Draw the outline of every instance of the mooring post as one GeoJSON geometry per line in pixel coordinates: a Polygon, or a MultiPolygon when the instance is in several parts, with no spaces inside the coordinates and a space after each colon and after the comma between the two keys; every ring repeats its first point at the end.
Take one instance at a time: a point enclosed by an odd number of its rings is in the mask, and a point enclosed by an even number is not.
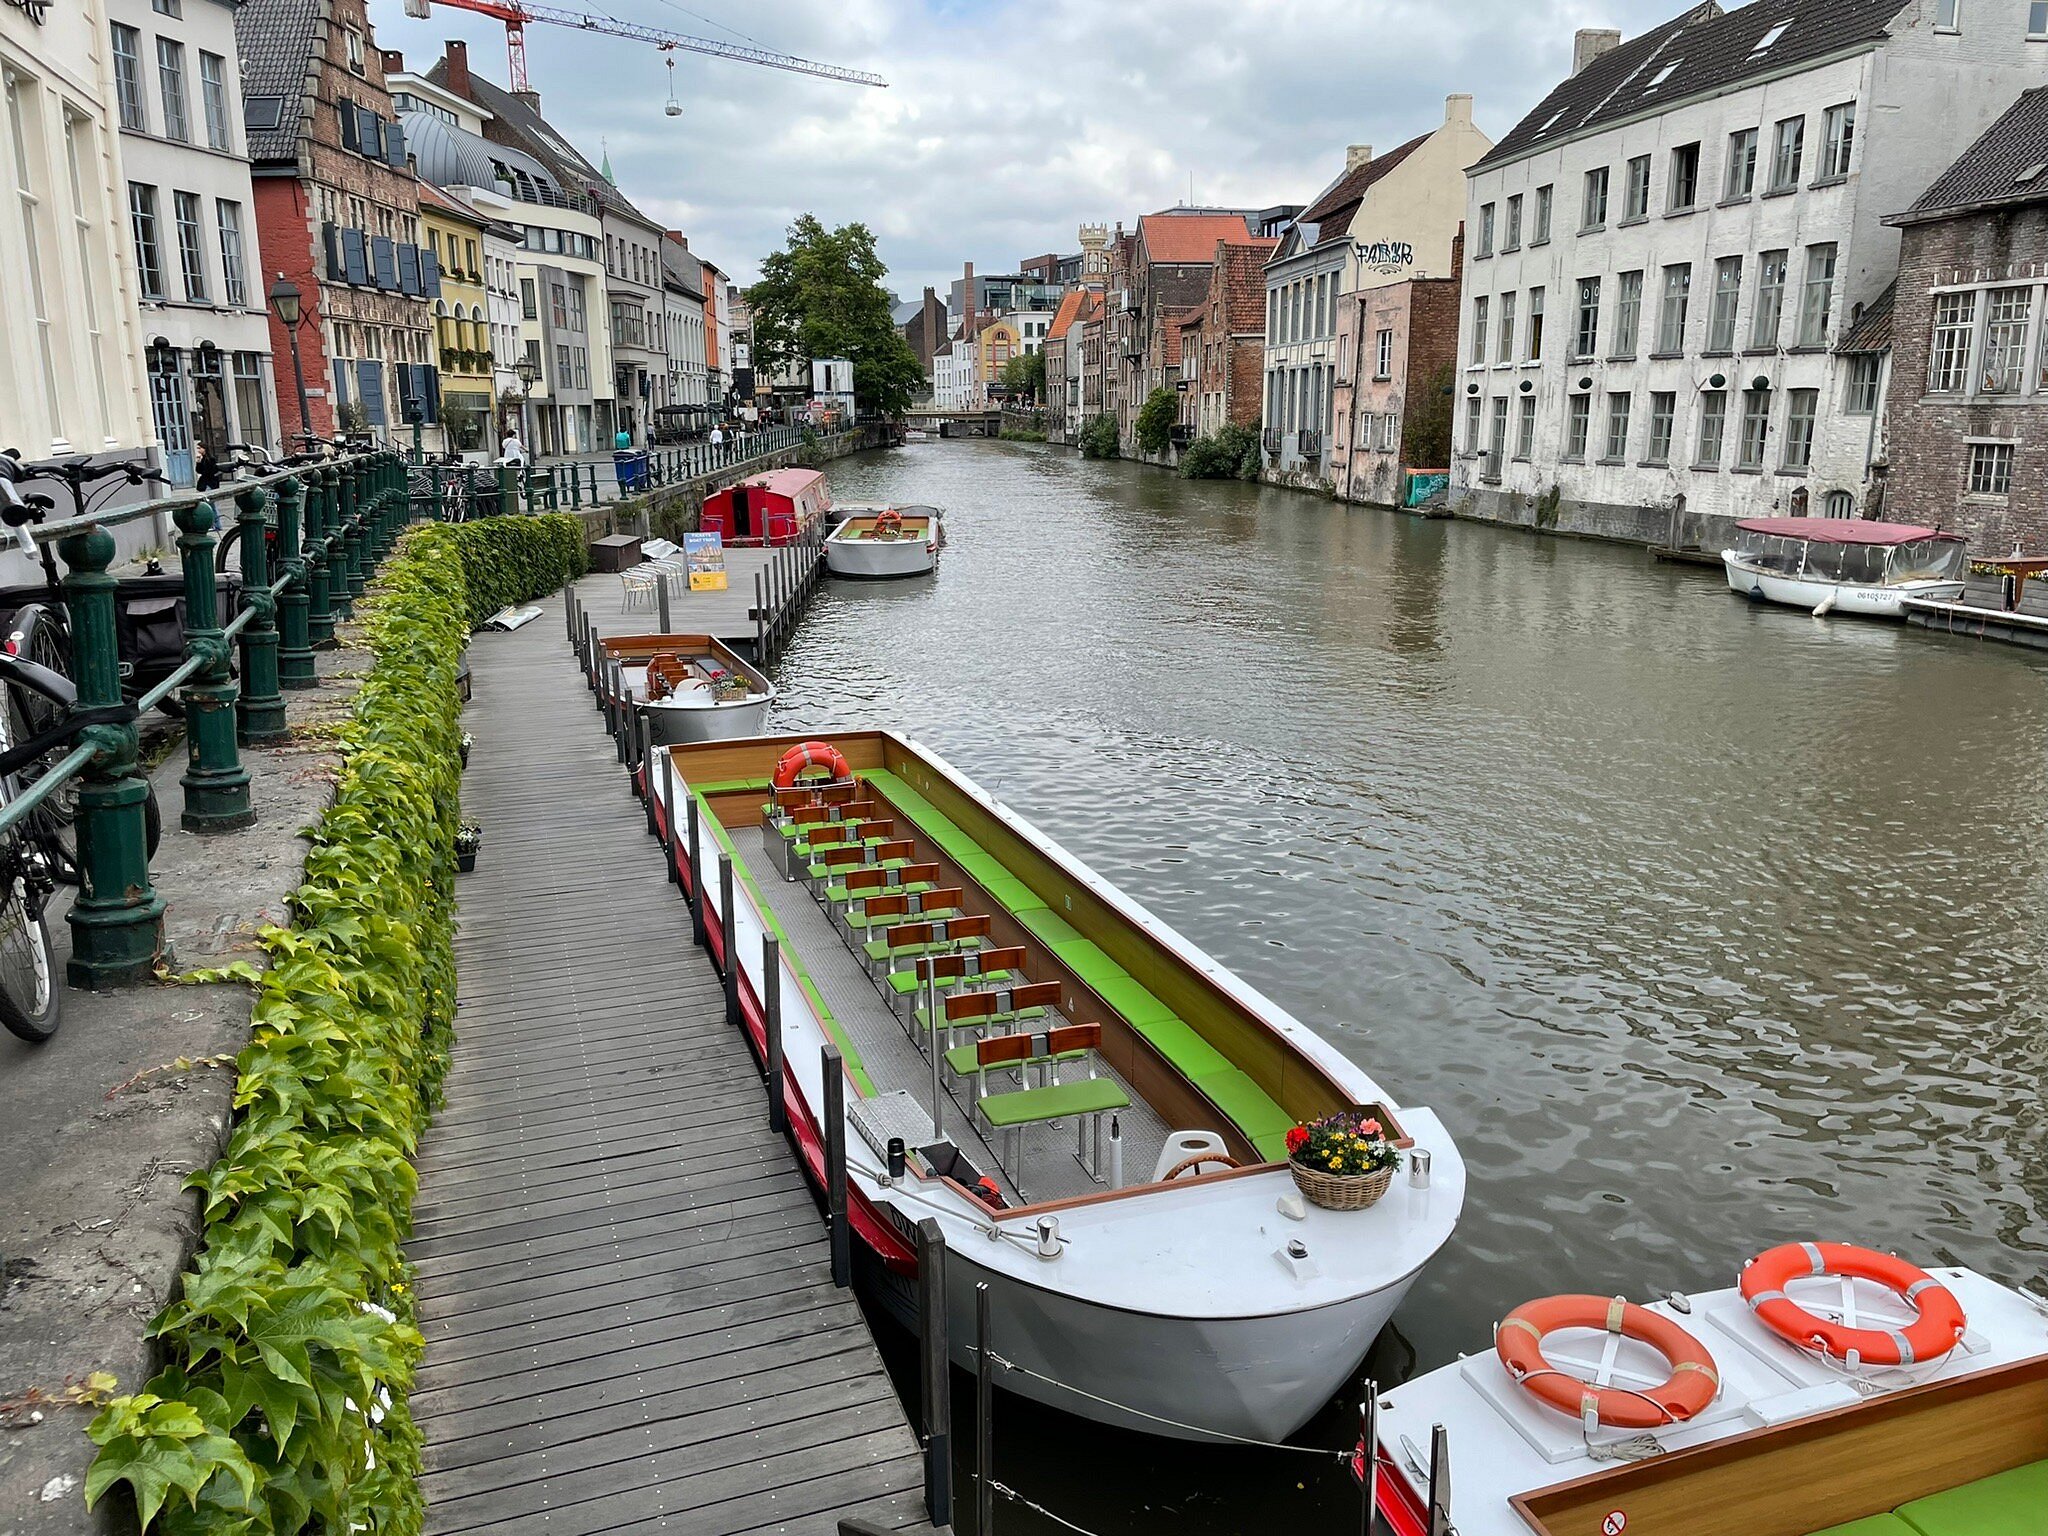
{"type": "Polygon", "coordinates": [[[668,572],[657,564],[656,572],[656,594],[659,628],[664,633],[668,633],[672,628],[671,613],[671,599],[668,581],[668,572]]]}
{"type": "Polygon", "coordinates": [[[918,1281],[924,1449],[925,1500],[929,1519],[934,1526],[948,1526],[952,1520],[951,1411],[951,1384],[945,1284],[945,1243],[938,1221],[927,1217],[919,1221],[918,1281]]]}
{"type": "Polygon", "coordinates": [[[843,1063],[839,1050],[832,1044],[821,1046],[822,1078],[831,1268],[834,1285],[844,1289],[851,1284],[850,1234],[848,1212],[843,1063]]]}
{"type": "Polygon", "coordinates": [[[989,1287],[985,1281],[976,1284],[976,1498],[976,1536],[993,1536],[993,1503],[991,1308],[989,1287]]]}
{"type": "Polygon", "coordinates": [[[765,1075],[768,1095],[768,1123],[772,1131],[780,1133],[786,1130],[786,1108],[784,1100],[784,1045],[781,1028],[780,967],[779,939],[772,931],[763,934],[763,987],[765,1075]]]}
{"type": "Polygon", "coordinates": [[[764,589],[761,571],[756,571],[754,577],[754,615],[756,627],[755,656],[757,663],[765,664],[766,652],[765,639],[764,589]]]}
{"type": "Polygon", "coordinates": [[[735,946],[736,926],[734,919],[734,875],[731,854],[720,853],[718,871],[721,933],[722,937],[725,1017],[729,1025],[738,1025],[741,1018],[738,987],[740,973],[735,946]]]}
{"type": "Polygon", "coordinates": [[[1360,1481],[1362,1502],[1360,1536],[1371,1536],[1377,1501],[1377,1437],[1378,1391],[1376,1380],[1368,1379],[1365,1384],[1366,1393],[1360,1408],[1361,1435],[1359,1444],[1361,1449],[1360,1481]]]}
{"type": "Polygon", "coordinates": [[[679,841],[674,792],[674,765],[672,753],[665,751],[661,755],[661,806],[665,827],[663,839],[667,874],[671,883],[681,887],[682,881],[677,855],[679,841]]]}
{"type": "Polygon", "coordinates": [[[703,909],[700,852],[700,824],[699,803],[695,795],[690,794],[687,804],[687,837],[688,879],[685,890],[690,904],[693,941],[700,947],[705,946],[707,936],[703,909]]]}

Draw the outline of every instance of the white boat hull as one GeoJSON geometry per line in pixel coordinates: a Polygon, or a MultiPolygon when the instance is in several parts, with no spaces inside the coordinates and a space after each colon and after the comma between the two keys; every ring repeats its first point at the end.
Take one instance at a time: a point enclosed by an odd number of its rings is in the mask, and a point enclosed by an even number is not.
{"type": "Polygon", "coordinates": [[[1768,571],[1742,560],[1734,549],[1721,552],[1730,589],[1742,595],[1811,611],[1826,603],[1830,611],[1877,617],[1902,618],[1905,598],[1950,602],[1960,597],[1965,587],[1963,581],[1929,579],[1882,585],[1829,581],[1768,571]]]}
{"type": "Polygon", "coordinates": [[[650,740],[658,747],[747,738],[763,734],[773,693],[736,701],[682,704],[668,701],[637,703],[648,723],[650,740]]]}
{"type": "Polygon", "coordinates": [[[912,577],[931,573],[937,568],[938,555],[923,539],[883,540],[850,540],[828,539],[823,547],[828,571],[840,576],[873,579],[912,577]]]}

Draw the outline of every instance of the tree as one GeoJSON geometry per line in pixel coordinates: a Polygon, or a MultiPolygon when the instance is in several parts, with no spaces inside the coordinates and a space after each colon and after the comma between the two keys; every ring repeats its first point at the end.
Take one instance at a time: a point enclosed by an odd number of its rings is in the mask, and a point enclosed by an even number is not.
{"type": "Polygon", "coordinates": [[[852,363],[856,405],[862,414],[897,415],[907,408],[924,379],[915,353],[893,322],[888,295],[881,282],[888,272],[877,253],[873,233],[859,221],[829,231],[808,212],[788,226],[785,247],[770,254],[762,263],[762,277],[746,293],[753,317],[754,366],[775,375],[808,365],[815,358],[845,357],[852,363]]]}
{"type": "Polygon", "coordinates": [[[1171,428],[1178,422],[1179,400],[1175,390],[1162,387],[1152,391],[1141,405],[1135,422],[1134,435],[1139,448],[1149,453],[1164,452],[1170,441],[1171,428]]]}
{"type": "Polygon", "coordinates": [[[1403,468],[1441,469],[1450,466],[1452,446],[1453,394],[1456,376],[1451,365],[1444,365],[1421,391],[1411,393],[1406,404],[1402,458],[1403,468]]]}
{"type": "Polygon", "coordinates": [[[1255,482],[1259,475],[1260,436],[1258,427],[1249,425],[1226,425],[1213,434],[1196,438],[1184,452],[1179,467],[1180,476],[1192,479],[1236,479],[1255,482]]]}
{"type": "Polygon", "coordinates": [[[1083,457],[1091,459],[1115,459],[1120,456],[1117,425],[1113,415],[1103,414],[1092,419],[1081,431],[1079,442],[1083,457]]]}
{"type": "Polygon", "coordinates": [[[1002,371],[1001,382],[1015,398],[1037,401],[1042,397],[1045,380],[1045,359],[1041,352],[1015,355],[1005,363],[1002,371]]]}

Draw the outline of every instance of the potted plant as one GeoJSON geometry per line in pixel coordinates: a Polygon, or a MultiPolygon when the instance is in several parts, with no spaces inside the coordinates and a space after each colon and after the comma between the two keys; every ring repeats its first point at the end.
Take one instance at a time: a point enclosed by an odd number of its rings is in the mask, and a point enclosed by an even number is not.
{"type": "Polygon", "coordinates": [[[482,840],[483,829],[479,821],[464,819],[459,824],[455,842],[455,848],[459,872],[465,873],[473,871],[482,840]]]}
{"type": "Polygon", "coordinates": [[[1382,1123],[1368,1111],[1346,1110],[1295,1126],[1286,1136],[1290,1170],[1300,1191],[1314,1204],[1333,1210],[1361,1210],[1373,1205],[1385,1194],[1400,1163],[1400,1152],[1386,1137],[1382,1123]]]}
{"type": "Polygon", "coordinates": [[[459,757],[461,766],[466,769],[474,742],[474,737],[471,733],[463,732],[459,744],[459,757]]]}
{"type": "Polygon", "coordinates": [[[750,694],[750,687],[744,676],[719,669],[713,669],[708,676],[714,699],[721,703],[743,700],[750,694]]]}

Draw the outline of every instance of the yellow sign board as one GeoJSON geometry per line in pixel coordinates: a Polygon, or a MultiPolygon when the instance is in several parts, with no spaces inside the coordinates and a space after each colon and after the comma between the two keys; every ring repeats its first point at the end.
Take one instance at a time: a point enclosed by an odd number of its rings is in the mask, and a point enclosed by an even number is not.
{"type": "Polygon", "coordinates": [[[721,534],[714,532],[685,533],[684,542],[690,591],[724,591],[728,588],[721,534]]]}

